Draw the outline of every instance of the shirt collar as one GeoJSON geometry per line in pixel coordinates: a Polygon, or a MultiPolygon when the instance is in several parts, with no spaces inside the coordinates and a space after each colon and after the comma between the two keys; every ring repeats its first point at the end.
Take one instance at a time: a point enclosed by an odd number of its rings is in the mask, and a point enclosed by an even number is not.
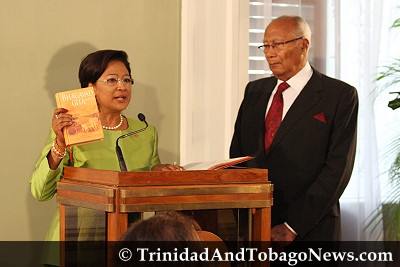
{"type": "MultiPolygon", "coordinates": [[[[299,92],[303,89],[310,79],[313,73],[313,71],[308,61],[305,66],[294,76],[290,78],[287,82],[290,86],[293,89],[299,92]]],[[[278,79],[278,85],[283,81],[278,79]]]]}

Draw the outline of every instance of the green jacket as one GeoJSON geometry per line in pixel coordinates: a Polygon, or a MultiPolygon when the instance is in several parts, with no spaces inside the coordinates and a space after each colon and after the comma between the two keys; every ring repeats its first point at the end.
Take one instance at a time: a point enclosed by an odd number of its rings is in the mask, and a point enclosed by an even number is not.
{"type": "MultiPolygon", "coordinates": [[[[56,193],[56,184],[63,177],[63,166],[69,166],[107,170],[120,170],[117,156],[115,151],[116,139],[122,135],[140,129],[145,125],[138,120],[128,119],[129,129],[121,131],[114,131],[104,130],[104,140],[97,142],[73,147],[72,152],[73,163],[69,162],[70,156],[69,152],[56,170],[50,170],[46,156],[48,155],[55,135],[53,131],[51,130],[45,146],[42,151],[41,155],[35,166],[35,169],[31,177],[30,182],[31,192],[34,198],[40,201],[46,201],[52,199],[56,193]]],[[[160,163],[158,152],[158,137],[156,129],[151,125],[143,132],[119,140],[119,145],[123,152],[128,171],[148,171],[154,166],[160,163]]],[[[60,239],[59,232],[59,212],[57,211],[53,218],[45,239],[47,241],[57,241],[60,239]]]]}

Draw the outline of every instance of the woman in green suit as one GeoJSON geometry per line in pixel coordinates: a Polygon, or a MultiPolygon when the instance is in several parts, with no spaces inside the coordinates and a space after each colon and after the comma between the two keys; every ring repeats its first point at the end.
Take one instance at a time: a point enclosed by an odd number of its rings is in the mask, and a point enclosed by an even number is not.
{"type": "MultiPolygon", "coordinates": [[[[40,201],[51,200],[56,193],[56,184],[63,176],[63,167],[68,165],[76,167],[106,170],[120,170],[118,159],[115,150],[116,139],[122,135],[143,128],[143,122],[135,119],[128,118],[121,114],[129,105],[131,98],[131,90],[133,83],[130,65],[127,54],[123,51],[109,50],[101,50],[90,54],[82,61],[79,70],[79,79],[82,87],[93,86],[99,109],[99,114],[104,133],[104,141],[72,147],[72,154],[67,151],[62,129],[71,125],[74,119],[65,109],[55,108],[52,120],[52,128],[30,180],[31,191],[34,198],[40,201]]],[[[128,171],[169,170],[181,170],[181,167],[168,164],[160,164],[158,152],[158,138],[156,129],[150,125],[146,130],[129,138],[121,139],[119,143],[124,155],[128,171]]],[[[59,232],[59,215],[58,210],[53,218],[45,240],[56,241],[60,239],[59,232]]],[[[79,240],[98,239],[90,230],[85,231],[81,229],[86,225],[94,222],[98,224],[98,221],[88,219],[88,216],[82,216],[82,220],[79,224],[79,240]]]]}

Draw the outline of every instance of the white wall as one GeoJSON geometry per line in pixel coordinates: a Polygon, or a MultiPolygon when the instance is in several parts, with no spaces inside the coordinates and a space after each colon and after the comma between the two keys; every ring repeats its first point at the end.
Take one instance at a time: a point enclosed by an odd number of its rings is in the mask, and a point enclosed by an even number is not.
{"type": "Polygon", "coordinates": [[[203,1],[189,0],[182,0],[182,24],[181,57],[181,141],[180,151],[181,164],[200,161],[209,161],[227,158],[237,112],[242,99],[245,86],[248,80],[248,2],[236,0],[207,0],[203,1]]]}

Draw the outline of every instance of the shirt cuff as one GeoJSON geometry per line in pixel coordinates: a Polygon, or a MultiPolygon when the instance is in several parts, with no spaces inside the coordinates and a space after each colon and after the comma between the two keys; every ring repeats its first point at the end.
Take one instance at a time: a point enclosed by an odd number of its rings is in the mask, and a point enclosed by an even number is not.
{"type": "Polygon", "coordinates": [[[284,222],[285,226],[293,233],[297,236],[297,234],[295,230],[289,226],[287,222],[284,222]]]}

